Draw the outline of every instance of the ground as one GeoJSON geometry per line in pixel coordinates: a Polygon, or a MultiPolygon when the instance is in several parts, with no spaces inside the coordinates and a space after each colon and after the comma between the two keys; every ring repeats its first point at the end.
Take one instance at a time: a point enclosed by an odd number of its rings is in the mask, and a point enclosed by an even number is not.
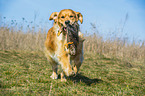
{"type": "Polygon", "coordinates": [[[60,77],[60,75],[58,80],[53,80],[49,77],[52,73],[51,67],[44,55],[43,52],[39,52],[19,51],[2,51],[1,49],[0,54],[0,94],[3,95],[9,95],[7,96],[15,95],[40,95],[44,96],[53,95],[79,95],[83,96],[88,95],[97,95],[95,96],[102,95],[111,95],[111,96],[115,95],[120,96],[125,95],[123,96],[130,95],[141,96],[145,95],[145,64],[141,64],[140,62],[131,62],[120,59],[116,57],[109,57],[95,53],[87,53],[87,51],[84,55],[84,61],[80,69],[79,74],[75,77],[69,77],[67,78],[67,82],[61,82],[60,77]]]}

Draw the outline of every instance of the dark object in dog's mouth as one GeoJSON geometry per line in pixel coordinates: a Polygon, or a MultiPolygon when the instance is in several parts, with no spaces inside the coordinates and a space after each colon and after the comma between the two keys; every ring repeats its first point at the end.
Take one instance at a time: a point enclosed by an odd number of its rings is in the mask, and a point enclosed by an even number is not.
{"type": "Polygon", "coordinates": [[[63,30],[66,31],[67,35],[67,44],[69,42],[73,42],[73,44],[69,44],[68,47],[70,49],[70,53],[71,55],[75,55],[76,53],[77,47],[79,40],[78,31],[78,27],[79,27],[77,23],[72,25],[70,24],[65,25],[68,27],[63,27],[63,30]]]}

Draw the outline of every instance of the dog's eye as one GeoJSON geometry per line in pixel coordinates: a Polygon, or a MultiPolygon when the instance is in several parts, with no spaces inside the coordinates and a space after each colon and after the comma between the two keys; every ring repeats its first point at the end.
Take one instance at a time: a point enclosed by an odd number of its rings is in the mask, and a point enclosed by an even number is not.
{"type": "Polygon", "coordinates": [[[58,16],[56,15],[55,13],[54,17],[58,16]]]}
{"type": "Polygon", "coordinates": [[[75,17],[71,15],[70,18],[75,17]]]}
{"type": "Polygon", "coordinates": [[[64,16],[60,17],[63,18],[64,18],[64,16]]]}

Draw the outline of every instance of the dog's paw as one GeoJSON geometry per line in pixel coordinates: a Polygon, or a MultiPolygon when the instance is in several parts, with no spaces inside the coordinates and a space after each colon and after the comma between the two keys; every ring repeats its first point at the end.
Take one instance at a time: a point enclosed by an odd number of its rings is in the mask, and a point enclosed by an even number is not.
{"type": "Polygon", "coordinates": [[[67,82],[66,78],[61,78],[61,82],[67,82]]]}
{"type": "Polygon", "coordinates": [[[64,74],[63,73],[62,71],[61,76],[61,82],[66,82],[67,81],[64,74]]]}
{"type": "Polygon", "coordinates": [[[53,72],[53,74],[49,77],[53,79],[58,79],[58,75],[57,74],[53,72]]]}
{"type": "Polygon", "coordinates": [[[71,69],[68,69],[64,70],[65,75],[67,76],[71,76],[75,75],[74,71],[71,69]]]}

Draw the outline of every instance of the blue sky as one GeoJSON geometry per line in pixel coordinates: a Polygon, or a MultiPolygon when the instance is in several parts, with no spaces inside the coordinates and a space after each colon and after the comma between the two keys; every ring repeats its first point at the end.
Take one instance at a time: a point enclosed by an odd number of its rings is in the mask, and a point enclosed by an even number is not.
{"type": "Polygon", "coordinates": [[[36,23],[42,27],[47,27],[48,30],[52,25],[52,21],[49,21],[49,17],[51,13],[56,11],[58,12],[63,9],[72,9],[74,10],[82,13],[84,17],[84,21],[81,25],[81,29],[83,33],[88,32],[88,33],[92,33],[91,27],[90,23],[94,23],[99,33],[105,37],[112,33],[116,34],[119,37],[125,36],[129,37],[129,39],[141,40],[145,40],[145,0],[0,0],[0,16],[2,17],[6,17],[7,21],[16,20],[18,21],[16,22],[21,22],[23,17],[29,22],[34,21],[34,15],[36,15],[36,23]],[[44,24],[40,24],[40,22],[48,22],[44,24]],[[124,27],[123,32],[119,31],[124,27]],[[126,18],[126,23],[125,21],[126,18]],[[124,25],[125,22],[125,27],[124,25]]]}

